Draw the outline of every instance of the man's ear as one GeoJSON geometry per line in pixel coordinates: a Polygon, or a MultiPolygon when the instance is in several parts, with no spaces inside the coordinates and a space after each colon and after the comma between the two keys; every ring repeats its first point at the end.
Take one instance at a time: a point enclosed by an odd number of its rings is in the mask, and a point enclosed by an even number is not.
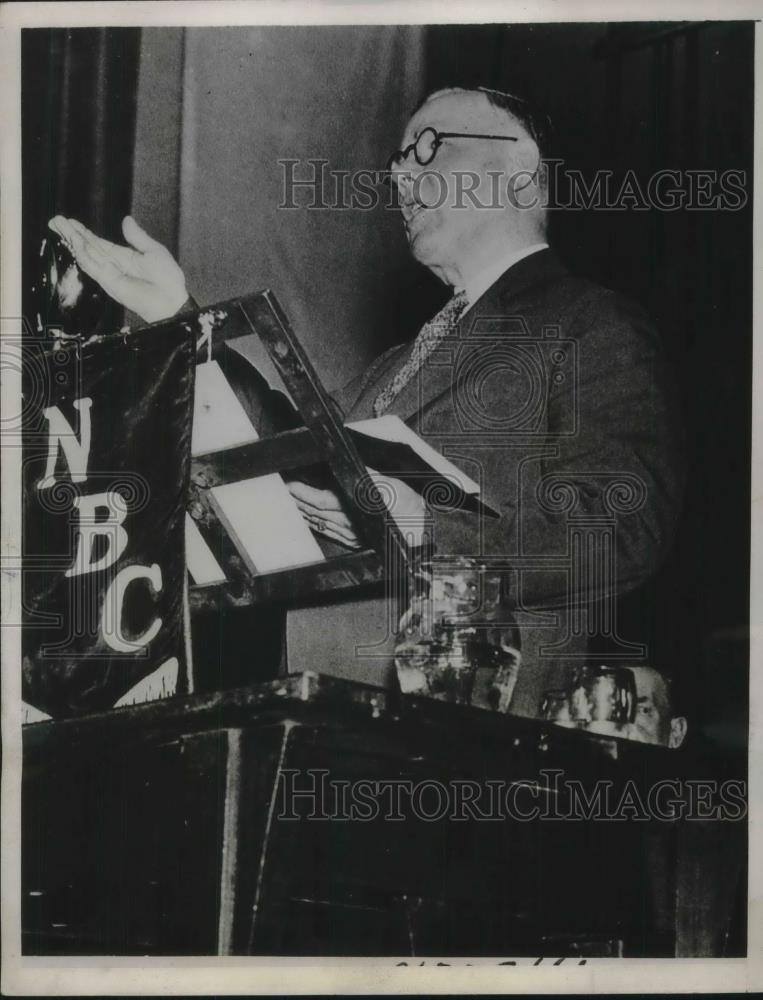
{"type": "Polygon", "coordinates": [[[510,173],[506,185],[506,189],[509,201],[514,207],[528,208],[528,199],[521,196],[521,192],[533,185],[540,185],[540,154],[536,144],[531,138],[527,137],[512,145],[508,157],[510,173]]]}
{"type": "Polygon", "coordinates": [[[685,738],[687,730],[687,719],[681,716],[671,719],[670,728],[670,732],[668,744],[669,748],[679,748],[682,744],[685,738]]]}

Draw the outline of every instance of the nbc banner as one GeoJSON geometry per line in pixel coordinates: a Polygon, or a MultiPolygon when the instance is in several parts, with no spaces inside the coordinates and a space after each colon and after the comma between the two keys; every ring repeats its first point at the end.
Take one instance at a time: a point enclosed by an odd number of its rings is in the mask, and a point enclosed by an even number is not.
{"type": "Polygon", "coordinates": [[[22,564],[23,632],[22,692],[26,722],[43,717],[62,718],[187,692],[188,688],[184,603],[185,569],[184,521],[189,472],[194,372],[192,343],[188,329],[180,324],[82,340],[29,337],[24,345],[23,390],[23,549],[22,564]]]}

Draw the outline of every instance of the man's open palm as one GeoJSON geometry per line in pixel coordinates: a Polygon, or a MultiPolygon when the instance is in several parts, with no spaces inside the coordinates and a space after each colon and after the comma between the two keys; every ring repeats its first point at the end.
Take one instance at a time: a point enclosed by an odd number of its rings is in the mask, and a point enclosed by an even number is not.
{"type": "Polygon", "coordinates": [[[184,274],[170,252],[162,245],[153,239],[128,215],[123,221],[122,230],[128,246],[120,246],[97,236],[76,220],[56,216],[47,223],[68,245],[80,268],[100,285],[109,296],[148,322],[154,322],[173,316],[188,298],[184,274]]]}

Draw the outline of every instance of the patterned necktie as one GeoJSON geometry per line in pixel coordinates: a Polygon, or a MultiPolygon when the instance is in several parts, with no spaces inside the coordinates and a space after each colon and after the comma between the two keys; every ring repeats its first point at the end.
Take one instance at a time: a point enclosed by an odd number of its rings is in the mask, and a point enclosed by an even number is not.
{"type": "Polygon", "coordinates": [[[391,405],[406,385],[419,371],[431,353],[457,326],[460,318],[468,304],[468,298],[463,290],[454,295],[436,315],[424,325],[417,336],[409,359],[380,393],[374,402],[373,409],[376,417],[381,416],[391,405]]]}

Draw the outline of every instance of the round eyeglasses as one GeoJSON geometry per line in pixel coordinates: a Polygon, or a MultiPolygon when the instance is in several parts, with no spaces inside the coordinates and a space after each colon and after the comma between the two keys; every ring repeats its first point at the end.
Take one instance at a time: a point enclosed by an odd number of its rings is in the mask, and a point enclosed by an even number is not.
{"type": "Polygon", "coordinates": [[[518,141],[517,136],[470,133],[442,132],[432,127],[427,127],[422,130],[414,141],[403,149],[395,151],[389,158],[386,165],[385,172],[389,177],[394,167],[400,166],[412,152],[417,163],[421,166],[426,166],[433,161],[443,140],[453,138],[483,140],[518,141]]]}

